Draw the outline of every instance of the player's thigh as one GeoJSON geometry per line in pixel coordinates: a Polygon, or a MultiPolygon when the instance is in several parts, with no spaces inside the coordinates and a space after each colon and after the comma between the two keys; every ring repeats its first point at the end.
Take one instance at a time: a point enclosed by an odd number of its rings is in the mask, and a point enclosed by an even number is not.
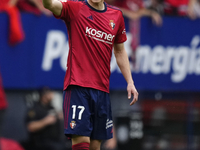
{"type": "Polygon", "coordinates": [[[95,102],[95,106],[94,112],[91,117],[93,125],[93,130],[90,137],[91,137],[91,139],[101,140],[105,140],[109,139],[113,137],[112,127],[113,125],[112,116],[111,105],[109,95],[108,93],[101,91],[96,92],[98,93],[96,97],[94,93],[94,97],[92,94],[92,98],[95,102]]]}
{"type": "Polygon", "coordinates": [[[72,144],[73,145],[81,143],[90,143],[90,138],[86,136],[74,135],[71,136],[72,144]]]}
{"type": "Polygon", "coordinates": [[[77,86],[69,86],[65,92],[64,90],[63,96],[64,100],[63,103],[64,123],[64,132],[66,136],[71,137],[71,135],[78,135],[83,136],[90,137],[91,133],[93,128],[91,120],[91,115],[89,99],[88,95],[87,88],[85,88],[77,86]]]}
{"type": "Polygon", "coordinates": [[[92,140],[91,138],[90,143],[90,150],[100,150],[101,145],[102,141],[100,140],[92,140]]]}

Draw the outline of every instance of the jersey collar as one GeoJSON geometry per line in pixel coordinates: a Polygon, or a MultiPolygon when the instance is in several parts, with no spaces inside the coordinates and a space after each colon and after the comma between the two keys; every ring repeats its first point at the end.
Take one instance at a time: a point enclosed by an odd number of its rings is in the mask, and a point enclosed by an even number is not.
{"type": "Polygon", "coordinates": [[[102,13],[107,11],[107,6],[105,2],[104,3],[105,9],[103,10],[98,10],[94,8],[89,4],[87,0],[85,0],[85,1],[88,6],[88,7],[97,12],[98,12],[102,13]]]}

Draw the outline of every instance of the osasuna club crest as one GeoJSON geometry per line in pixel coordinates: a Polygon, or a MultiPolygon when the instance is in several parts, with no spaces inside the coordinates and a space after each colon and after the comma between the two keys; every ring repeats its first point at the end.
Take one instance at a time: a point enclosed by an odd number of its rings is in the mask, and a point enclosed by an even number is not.
{"type": "Polygon", "coordinates": [[[115,26],[115,24],[113,20],[112,21],[111,19],[109,24],[112,30],[114,30],[115,26]]]}
{"type": "Polygon", "coordinates": [[[75,121],[71,121],[70,126],[73,130],[76,126],[76,122],[75,121]]]}

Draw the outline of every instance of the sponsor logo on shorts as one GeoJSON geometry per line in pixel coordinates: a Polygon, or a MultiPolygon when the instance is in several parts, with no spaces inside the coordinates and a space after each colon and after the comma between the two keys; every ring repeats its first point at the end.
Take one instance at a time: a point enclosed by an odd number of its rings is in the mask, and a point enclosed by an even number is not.
{"type": "Polygon", "coordinates": [[[113,127],[113,121],[108,119],[107,118],[106,129],[107,129],[111,127],[113,127]]]}
{"type": "Polygon", "coordinates": [[[70,126],[73,130],[76,126],[76,122],[75,121],[71,121],[70,126]]]}

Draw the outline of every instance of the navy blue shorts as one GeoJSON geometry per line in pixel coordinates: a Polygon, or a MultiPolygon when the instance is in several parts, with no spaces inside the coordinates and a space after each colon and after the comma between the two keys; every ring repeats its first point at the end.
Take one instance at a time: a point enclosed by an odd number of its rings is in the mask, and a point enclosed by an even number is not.
{"type": "Polygon", "coordinates": [[[71,135],[76,135],[87,136],[91,138],[91,139],[100,140],[104,140],[112,138],[113,134],[113,125],[111,107],[110,101],[109,94],[105,92],[91,88],[86,88],[78,86],[71,85],[64,91],[63,96],[63,102],[64,124],[64,128],[65,126],[64,132],[66,136],[71,137],[71,135]]]}

